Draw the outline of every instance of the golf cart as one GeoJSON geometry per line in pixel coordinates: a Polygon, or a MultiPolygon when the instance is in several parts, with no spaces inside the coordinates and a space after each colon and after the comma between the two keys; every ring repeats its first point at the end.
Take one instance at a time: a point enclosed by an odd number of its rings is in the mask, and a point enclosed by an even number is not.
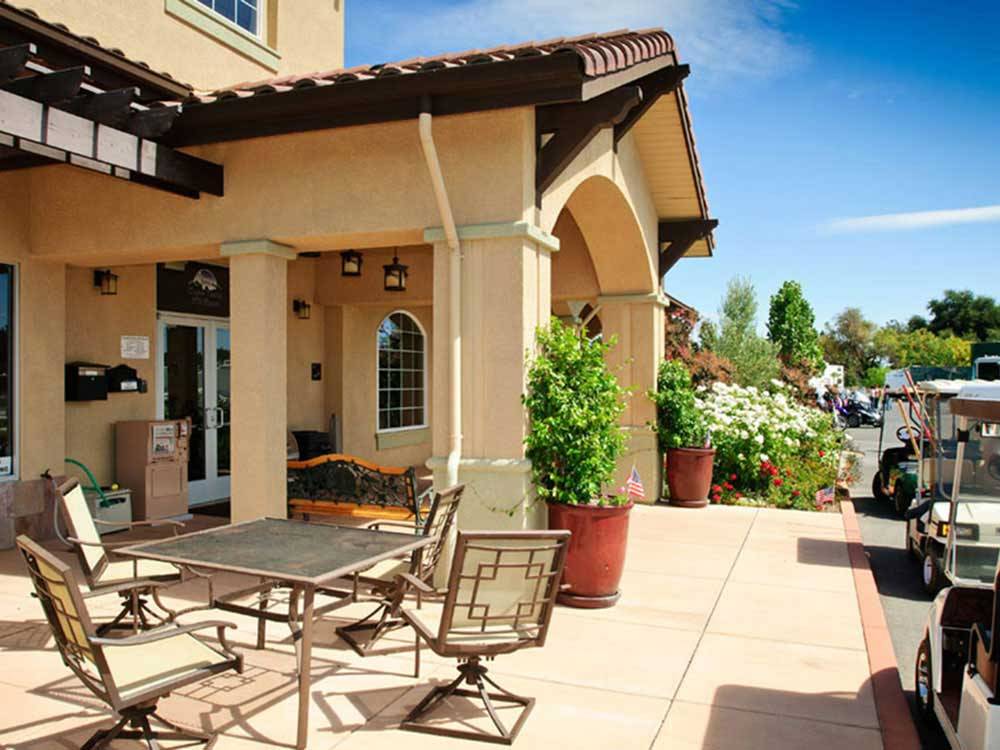
{"type": "Polygon", "coordinates": [[[939,379],[917,383],[913,391],[921,419],[916,484],[920,491],[914,494],[911,507],[920,506],[920,515],[913,510],[906,510],[906,546],[908,551],[922,562],[923,584],[928,593],[934,595],[946,584],[942,567],[945,554],[952,482],[957,444],[956,419],[950,410],[950,402],[969,381],[939,379]]]}
{"type": "Polygon", "coordinates": [[[916,497],[919,484],[919,465],[921,432],[918,427],[917,403],[909,392],[908,377],[905,371],[897,370],[887,374],[881,405],[881,418],[878,446],[879,461],[872,482],[873,497],[878,500],[891,501],[897,513],[901,515],[907,510],[916,497]],[[897,410],[903,417],[903,424],[892,431],[897,442],[889,447],[890,442],[886,434],[890,420],[888,418],[891,410],[897,410]]]}
{"type": "Polygon", "coordinates": [[[915,690],[918,709],[925,718],[937,718],[952,748],[964,750],[983,750],[1000,747],[1000,703],[997,699],[1000,670],[1000,574],[997,563],[1000,549],[1000,383],[967,383],[949,403],[956,421],[957,441],[946,533],[944,572],[949,586],[939,593],[931,606],[924,635],[916,656],[915,690]]]}

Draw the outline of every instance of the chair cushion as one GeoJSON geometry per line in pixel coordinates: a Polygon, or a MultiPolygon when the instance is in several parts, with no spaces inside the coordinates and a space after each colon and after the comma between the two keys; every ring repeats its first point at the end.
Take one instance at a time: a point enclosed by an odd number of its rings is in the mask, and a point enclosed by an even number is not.
{"type": "MultiPolygon", "coordinates": [[[[135,577],[136,568],[133,562],[128,560],[119,560],[113,562],[109,562],[102,572],[97,582],[98,586],[115,584],[131,580],[135,577]]],[[[180,578],[180,571],[175,565],[165,562],[150,560],[139,560],[137,569],[139,578],[180,578]]]]}
{"type": "Polygon", "coordinates": [[[180,634],[173,637],[151,643],[128,646],[103,646],[103,652],[113,679],[122,699],[126,703],[139,694],[181,681],[208,667],[226,662],[228,658],[212,649],[190,634],[180,634]]]}

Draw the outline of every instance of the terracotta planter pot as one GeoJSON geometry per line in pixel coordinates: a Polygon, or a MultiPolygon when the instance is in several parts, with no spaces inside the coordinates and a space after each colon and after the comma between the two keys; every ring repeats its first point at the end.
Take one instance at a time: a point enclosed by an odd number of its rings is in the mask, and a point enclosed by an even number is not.
{"type": "Polygon", "coordinates": [[[562,585],[569,587],[558,595],[559,603],[580,608],[604,608],[613,606],[620,597],[619,585],[624,566],[630,512],[633,506],[631,502],[627,505],[614,507],[578,506],[549,503],[548,508],[549,528],[572,531],[562,585]]]}
{"type": "Polygon", "coordinates": [[[704,507],[707,503],[712,477],[715,448],[673,448],[667,450],[666,461],[666,469],[671,505],[683,507],[704,507]]]}

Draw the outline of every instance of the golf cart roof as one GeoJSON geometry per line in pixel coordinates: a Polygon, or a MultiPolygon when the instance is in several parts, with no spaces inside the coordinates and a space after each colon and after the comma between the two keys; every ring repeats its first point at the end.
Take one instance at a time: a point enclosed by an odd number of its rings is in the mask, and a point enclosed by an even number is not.
{"type": "Polygon", "coordinates": [[[943,381],[968,382],[972,375],[970,367],[952,368],[921,366],[913,366],[906,368],[891,370],[885,375],[884,388],[888,394],[894,396],[902,395],[904,388],[908,385],[907,372],[915,383],[935,381],[943,381]]]}
{"type": "Polygon", "coordinates": [[[958,394],[950,403],[951,413],[956,416],[962,416],[994,422],[1000,422],[1000,381],[972,381],[963,386],[958,394]]]}
{"type": "Polygon", "coordinates": [[[961,388],[967,385],[969,381],[942,379],[935,379],[917,382],[916,387],[918,391],[928,394],[934,394],[955,396],[960,393],[961,388]]]}

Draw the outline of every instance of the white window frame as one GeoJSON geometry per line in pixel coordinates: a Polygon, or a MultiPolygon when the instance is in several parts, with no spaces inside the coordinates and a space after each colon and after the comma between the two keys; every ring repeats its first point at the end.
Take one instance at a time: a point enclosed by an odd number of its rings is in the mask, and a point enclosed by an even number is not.
{"type": "Polygon", "coordinates": [[[252,31],[245,28],[236,21],[239,15],[238,10],[240,3],[249,4],[244,0],[233,0],[236,11],[236,18],[230,19],[214,7],[217,0],[211,0],[212,6],[207,6],[200,0],[194,0],[195,4],[200,4],[204,10],[211,13],[223,22],[231,26],[242,33],[251,35],[259,40],[266,40],[266,22],[267,0],[257,0],[258,7],[256,8],[257,20],[256,29],[252,31]]]}
{"type": "Polygon", "coordinates": [[[429,425],[427,418],[428,412],[428,392],[427,361],[429,341],[426,330],[417,316],[407,310],[399,308],[391,311],[381,318],[375,331],[375,366],[376,370],[375,385],[375,422],[377,434],[384,434],[406,432],[427,429],[429,425]],[[386,320],[397,314],[405,315],[415,323],[423,338],[423,349],[421,361],[422,383],[422,420],[420,424],[397,427],[381,428],[380,423],[380,387],[379,376],[381,371],[379,360],[380,349],[379,342],[379,331],[386,320]]]}

